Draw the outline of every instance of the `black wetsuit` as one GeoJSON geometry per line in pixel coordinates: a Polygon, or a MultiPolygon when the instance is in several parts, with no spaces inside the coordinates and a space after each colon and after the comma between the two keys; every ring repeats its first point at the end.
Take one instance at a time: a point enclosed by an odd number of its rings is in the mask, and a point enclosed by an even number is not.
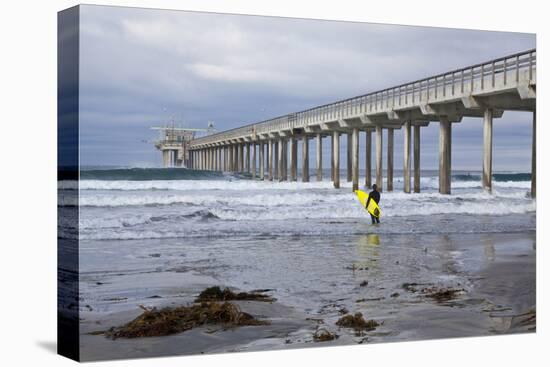
{"type": "MultiPolygon", "coordinates": [[[[369,193],[368,199],[366,203],[365,208],[368,208],[369,203],[371,199],[375,201],[378,204],[380,200],[380,194],[378,191],[374,190],[369,193]]],[[[375,215],[370,214],[371,216],[372,223],[380,223],[379,218],[374,216],[375,215]]]]}

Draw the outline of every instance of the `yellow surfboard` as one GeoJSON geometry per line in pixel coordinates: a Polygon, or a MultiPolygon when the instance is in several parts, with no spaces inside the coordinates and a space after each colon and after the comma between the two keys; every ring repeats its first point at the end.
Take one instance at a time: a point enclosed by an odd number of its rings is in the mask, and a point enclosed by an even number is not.
{"type": "MultiPolygon", "coordinates": [[[[381,211],[378,205],[374,200],[370,200],[369,205],[366,209],[369,213],[370,214],[378,218],[380,217],[381,213],[381,211]]],[[[356,190],[355,192],[363,208],[365,208],[366,203],[368,199],[368,193],[365,192],[361,190],[356,190]]]]}

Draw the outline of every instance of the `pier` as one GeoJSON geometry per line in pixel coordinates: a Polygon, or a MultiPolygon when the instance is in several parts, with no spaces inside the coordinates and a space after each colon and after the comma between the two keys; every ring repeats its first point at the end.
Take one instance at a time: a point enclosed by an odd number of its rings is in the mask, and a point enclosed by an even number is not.
{"type": "Polygon", "coordinates": [[[433,123],[439,123],[439,193],[451,194],[452,125],[461,122],[464,117],[477,117],[483,125],[483,156],[479,163],[482,168],[482,187],[490,193],[492,188],[493,119],[501,117],[506,110],[529,111],[533,113],[532,168],[532,197],[536,197],[536,48],[408,83],[331,103],[191,140],[188,145],[189,154],[185,165],[193,169],[226,171],[249,173],[260,180],[297,181],[298,166],[297,157],[298,144],[302,146],[301,181],[309,182],[309,145],[312,141],[316,150],[316,180],[322,180],[322,139],[329,136],[331,143],[331,180],[335,188],[340,188],[340,141],[343,134],[347,139],[347,181],[351,181],[353,190],[359,187],[359,167],[360,131],[365,132],[365,184],[368,188],[372,183],[372,133],[375,135],[375,182],[380,189],[393,191],[394,147],[394,130],[403,128],[404,148],[403,177],[405,193],[420,192],[420,168],[421,128],[433,123]],[[382,171],[382,155],[385,142],[387,151],[386,181],[384,186],[382,171]],[[287,161],[291,161],[289,175],[287,161]],[[256,163],[256,149],[259,157],[256,163]]]}
{"type": "MultiPolygon", "coordinates": [[[[150,129],[159,131],[159,139],[153,142],[156,149],[162,152],[162,157],[163,167],[167,168],[172,167],[189,167],[190,155],[189,145],[191,141],[197,137],[196,133],[203,133],[210,134],[215,131],[212,123],[210,121],[206,129],[200,128],[176,127],[173,121],[170,125],[164,126],[155,126],[150,129]]],[[[221,169],[221,149],[218,152],[220,156],[213,161],[214,166],[208,166],[215,170],[221,169]]]]}

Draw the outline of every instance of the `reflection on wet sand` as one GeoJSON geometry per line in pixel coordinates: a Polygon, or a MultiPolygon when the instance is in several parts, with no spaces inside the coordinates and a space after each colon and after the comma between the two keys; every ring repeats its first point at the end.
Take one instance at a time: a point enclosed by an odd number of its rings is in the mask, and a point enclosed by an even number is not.
{"type": "Polygon", "coordinates": [[[377,276],[379,268],[378,263],[380,255],[380,236],[377,234],[366,234],[368,235],[359,236],[357,242],[357,260],[355,264],[357,268],[369,268],[371,276],[377,276]]]}
{"type": "Polygon", "coordinates": [[[441,256],[442,264],[442,269],[445,273],[452,274],[457,274],[459,271],[459,267],[456,260],[457,254],[453,241],[448,234],[441,235],[441,240],[439,243],[439,248],[441,256]]]}
{"type": "Polygon", "coordinates": [[[494,240],[490,237],[488,237],[484,239],[483,238],[484,252],[487,261],[492,263],[495,259],[495,255],[496,251],[495,252],[494,240]]]}

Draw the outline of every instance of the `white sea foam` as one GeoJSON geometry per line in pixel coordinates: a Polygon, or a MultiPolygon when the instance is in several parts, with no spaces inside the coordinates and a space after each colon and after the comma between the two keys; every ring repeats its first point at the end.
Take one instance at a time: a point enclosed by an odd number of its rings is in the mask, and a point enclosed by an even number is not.
{"type": "MultiPolygon", "coordinates": [[[[81,239],[139,239],[250,235],[340,235],[366,233],[371,230],[364,226],[371,222],[368,214],[358,205],[356,197],[351,191],[351,183],[344,180],[339,190],[334,189],[331,181],[303,183],[249,180],[230,176],[223,179],[129,181],[80,180],[79,191],[69,190],[75,186],[59,186],[72,196],[77,193],[80,206],[79,235],[81,239]]],[[[452,195],[438,194],[438,177],[422,177],[420,194],[407,194],[402,191],[403,181],[401,177],[395,177],[393,192],[382,192],[381,205],[384,225],[377,229],[386,233],[445,233],[499,231],[533,229],[533,215],[518,219],[518,215],[530,214],[536,211],[536,204],[528,195],[530,181],[493,181],[493,193],[484,192],[479,181],[452,181],[452,195]]]]}
{"type": "MultiPolygon", "coordinates": [[[[345,190],[306,190],[286,192],[267,190],[263,192],[253,191],[249,194],[230,195],[225,192],[205,191],[198,194],[186,194],[169,192],[165,193],[142,193],[130,195],[104,194],[84,194],[80,199],[80,206],[105,207],[140,206],[183,204],[187,205],[213,207],[227,206],[237,210],[243,206],[275,207],[280,206],[291,208],[298,206],[325,206],[331,203],[338,203],[346,202],[355,204],[355,195],[345,190]]],[[[411,202],[415,205],[419,203],[430,202],[437,204],[451,202],[461,203],[466,202],[493,201],[498,202],[499,199],[525,199],[525,192],[519,191],[496,191],[492,194],[481,191],[473,193],[462,193],[458,195],[442,195],[438,193],[422,193],[413,195],[400,192],[383,193],[384,203],[397,202],[402,205],[411,202]]]]}
{"type": "MultiPolygon", "coordinates": [[[[333,184],[327,180],[319,182],[289,182],[265,181],[241,179],[233,179],[231,180],[162,180],[140,181],[130,181],[120,180],[116,181],[96,180],[84,180],[80,181],[79,186],[80,190],[115,190],[124,191],[147,190],[176,190],[180,191],[197,190],[213,190],[236,191],[265,190],[275,189],[278,190],[290,190],[313,189],[332,188],[333,184]]],[[[493,186],[503,188],[530,188],[530,181],[493,181],[493,186]]],[[[461,181],[457,180],[452,182],[451,186],[458,189],[465,188],[481,188],[481,181],[461,181]]],[[[439,184],[438,177],[424,177],[420,180],[422,189],[437,189],[439,184]]],[[[394,180],[396,187],[402,187],[403,177],[395,177],[394,180]]],[[[68,184],[67,185],[60,183],[64,189],[74,187],[74,185],[68,184]]]]}

